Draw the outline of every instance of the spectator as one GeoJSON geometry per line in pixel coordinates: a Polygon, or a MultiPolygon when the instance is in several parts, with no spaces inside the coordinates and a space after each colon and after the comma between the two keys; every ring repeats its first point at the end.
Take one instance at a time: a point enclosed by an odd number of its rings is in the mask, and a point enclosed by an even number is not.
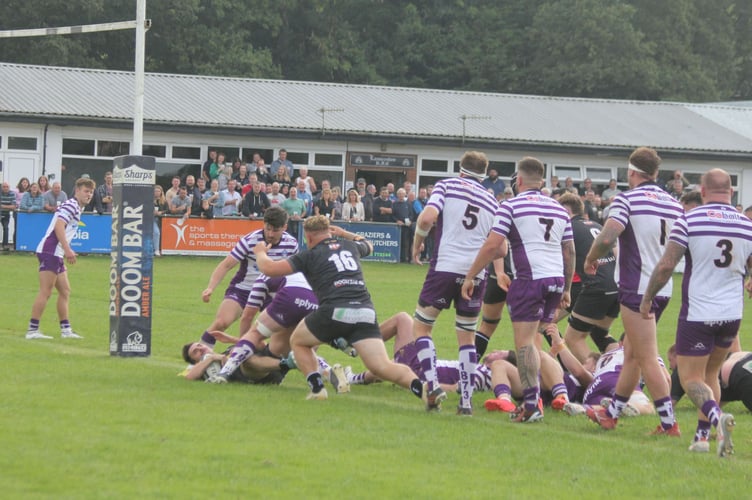
{"type": "Polygon", "coordinates": [[[347,193],[347,201],[344,203],[342,211],[342,218],[350,222],[357,222],[365,220],[365,211],[363,203],[360,200],[357,189],[350,189],[347,193]]]}
{"type": "Polygon", "coordinates": [[[29,190],[30,186],[30,182],[28,178],[22,177],[17,184],[15,192],[17,204],[19,207],[24,194],[29,190]]]}
{"type": "Polygon", "coordinates": [[[271,206],[279,205],[286,200],[286,196],[280,193],[280,184],[276,181],[271,184],[271,192],[267,196],[269,200],[271,206]]]}
{"type": "Polygon", "coordinates": [[[374,211],[373,220],[375,222],[392,222],[392,202],[389,198],[388,186],[383,186],[380,191],[380,196],[374,200],[373,207],[373,213],[374,211]]]}
{"type": "Polygon", "coordinates": [[[322,189],[321,196],[319,200],[315,203],[314,208],[314,215],[323,215],[330,219],[334,218],[334,201],[332,196],[332,192],[330,188],[327,187],[322,189]]]}
{"type": "Polygon", "coordinates": [[[242,213],[245,217],[256,218],[262,218],[264,213],[269,208],[270,203],[266,193],[261,191],[261,185],[258,181],[252,184],[252,189],[244,196],[242,204],[242,213]]]}
{"type": "Polygon", "coordinates": [[[196,183],[195,177],[190,174],[186,176],[186,180],[185,184],[188,197],[191,201],[191,215],[199,217],[202,213],[202,195],[200,190],[196,183]]]}
{"type": "Polygon", "coordinates": [[[397,200],[392,203],[392,211],[391,215],[392,219],[400,228],[401,251],[400,262],[410,262],[410,256],[412,252],[412,244],[410,236],[411,230],[410,208],[407,202],[406,195],[404,188],[397,189],[397,200]]]}
{"type": "Polygon", "coordinates": [[[40,212],[44,211],[44,197],[40,191],[37,183],[32,183],[28,191],[25,192],[21,201],[20,208],[22,211],[33,212],[40,212]]]}
{"type": "Polygon", "coordinates": [[[232,176],[232,168],[224,165],[220,165],[218,171],[219,172],[217,176],[218,184],[220,191],[227,189],[228,183],[232,176]]]}
{"type": "Polygon", "coordinates": [[[300,220],[306,217],[307,210],[305,202],[297,197],[297,188],[293,187],[289,189],[289,198],[282,202],[281,206],[288,214],[291,220],[300,220]]]}
{"type": "Polygon", "coordinates": [[[333,186],[332,189],[332,195],[334,202],[334,218],[338,219],[342,219],[342,206],[344,201],[342,197],[341,191],[339,186],[333,186]]]}
{"type": "Polygon", "coordinates": [[[108,171],[104,175],[104,183],[100,185],[96,188],[96,194],[93,198],[95,201],[95,209],[99,214],[112,212],[112,199],[113,181],[112,172],[108,171]]]}
{"type": "Polygon", "coordinates": [[[386,186],[388,191],[388,195],[389,199],[393,202],[397,199],[395,191],[395,187],[393,183],[389,182],[386,186]]]}
{"type": "Polygon", "coordinates": [[[50,185],[47,176],[43,175],[38,178],[37,183],[39,187],[40,191],[43,195],[47,193],[50,189],[50,185]]]}
{"type": "Polygon", "coordinates": [[[165,194],[165,196],[168,206],[173,197],[179,193],[180,188],[181,180],[180,176],[174,175],[171,181],[171,186],[165,194]]]}
{"type": "Polygon", "coordinates": [[[598,207],[596,206],[595,197],[594,191],[591,189],[586,192],[584,202],[584,212],[588,220],[602,224],[598,211],[598,207]]]}
{"type": "Polygon", "coordinates": [[[568,192],[578,195],[579,195],[578,189],[574,186],[573,179],[572,177],[567,177],[565,180],[565,184],[563,189],[564,189],[568,192]]]}
{"type": "Polygon", "coordinates": [[[60,205],[68,199],[67,194],[62,191],[60,182],[55,181],[52,185],[52,187],[44,196],[44,200],[45,204],[44,208],[49,212],[55,212],[60,205]]]}
{"type": "Polygon", "coordinates": [[[684,185],[680,179],[676,179],[671,182],[671,188],[668,192],[674,199],[679,200],[683,194],[684,189],[684,185]]]}
{"type": "Polygon", "coordinates": [[[209,152],[209,158],[203,163],[201,175],[205,180],[206,182],[210,182],[210,180],[215,178],[218,174],[217,169],[217,151],[212,148],[209,152]]]}
{"type": "Polygon", "coordinates": [[[403,184],[403,189],[405,189],[405,191],[409,199],[409,197],[410,193],[414,191],[412,183],[408,180],[405,180],[403,184]]]}
{"type": "Polygon", "coordinates": [[[154,213],[153,228],[154,256],[161,256],[161,222],[162,216],[168,213],[168,207],[165,195],[164,196],[163,188],[159,185],[154,185],[154,194],[153,205],[154,213]]]}
{"type": "Polygon", "coordinates": [[[287,188],[289,194],[289,189],[292,185],[290,177],[287,173],[287,169],[279,169],[276,174],[273,178],[273,181],[279,183],[280,187],[280,191],[284,194],[285,188],[287,188]]]}
{"type": "Polygon", "coordinates": [[[689,181],[684,177],[681,170],[675,170],[672,176],[666,183],[664,188],[666,192],[672,193],[673,197],[674,185],[674,181],[681,181],[682,185],[682,191],[690,185],[689,181]]]}
{"type": "Polygon", "coordinates": [[[487,172],[487,176],[481,183],[484,188],[493,190],[493,194],[496,198],[503,193],[506,186],[504,182],[498,175],[498,171],[494,168],[490,167],[487,172]]]}
{"type": "Polygon", "coordinates": [[[220,205],[222,208],[222,216],[234,216],[239,215],[239,208],[242,201],[241,195],[235,190],[235,181],[231,178],[228,182],[227,190],[220,190],[220,205]]]}
{"type": "Polygon", "coordinates": [[[236,190],[237,190],[242,192],[242,188],[246,185],[250,184],[250,182],[247,165],[241,164],[238,169],[237,174],[233,175],[233,179],[235,179],[236,183],[236,190]]]}
{"type": "Polygon", "coordinates": [[[235,158],[232,163],[232,168],[231,177],[234,177],[233,178],[238,175],[240,167],[243,164],[241,159],[239,158],[235,158]]]}
{"type": "Polygon", "coordinates": [[[208,218],[221,217],[222,213],[221,197],[218,186],[218,181],[215,179],[211,181],[211,186],[202,196],[202,209],[208,218]]]}
{"type": "MultiPolygon", "coordinates": [[[[514,192],[512,188],[510,187],[506,187],[502,194],[503,198],[502,202],[510,199],[514,197],[514,192]]],[[[548,194],[544,193],[543,192],[543,190],[541,190],[543,194],[547,194],[546,195],[550,197],[550,191],[548,194]]]]}
{"type": "Polygon", "coordinates": [[[292,179],[294,170],[294,165],[291,161],[287,159],[287,153],[286,149],[280,149],[278,159],[274,161],[271,165],[270,172],[273,177],[277,172],[282,165],[287,169],[287,174],[292,179]]]}
{"type": "Polygon", "coordinates": [[[583,180],[583,185],[579,188],[578,193],[583,199],[586,195],[588,191],[593,190],[594,192],[592,185],[592,179],[590,178],[585,178],[584,182],[583,180]]]}
{"type": "Polygon", "coordinates": [[[210,176],[212,179],[217,178],[221,172],[222,169],[226,166],[225,164],[226,160],[226,156],[224,152],[218,152],[217,154],[216,169],[213,176],[210,176]]]}
{"type": "Polygon", "coordinates": [[[9,251],[9,228],[10,216],[17,209],[16,196],[14,192],[10,189],[10,185],[7,181],[2,183],[2,189],[0,193],[0,221],[2,225],[3,236],[2,237],[2,247],[3,251],[9,251]]]}
{"type": "Polygon", "coordinates": [[[301,167],[299,170],[299,175],[296,179],[296,185],[299,180],[303,180],[307,183],[309,192],[312,193],[317,193],[318,189],[315,180],[312,176],[308,175],[308,169],[305,167],[301,167]]]}
{"type": "MultiPolygon", "coordinates": [[[[270,173],[269,169],[267,167],[263,158],[259,158],[257,165],[256,174],[260,182],[269,183],[276,179],[274,178],[274,174],[270,173]]],[[[289,182],[292,175],[288,173],[287,169],[280,169],[283,170],[289,182]]]]}
{"type": "Polygon", "coordinates": [[[184,185],[179,187],[178,195],[172,197],[168,204],[170,213],[176,215],[186,217],[190,216],[192,202],[188,195],[186,186],[184,185]]]}
{"type": "Polygon", "coordinates": [[[601,197],[603,205],[606,206],[611,203],[613,197],[619,193],[620,191],[617,186],[617,180],[612,178],[609,182],[608,187],[601,192],[601,197]]]}
{"type": "Polygon", "coordinates": [[[252,161],[248,163],[247,168],[248,168],[248,172],[249,174],[254,173],[257,171],[257,166],[260,160],[262,160],[260,153],[256,152],[253,153],[252,161]]]}
{"type": "Polygon", "coordinates": [[[560,188],[558,176],[552,174],[551,178],[550,189],[551,187],[552,191],[560,188]]]}
{"type": "MultiPolygon", "coordinates": [[[[297,197],[301,200],[305,202],[306,206],[306,217],[312,214],[313,208],[313,199],[310,193],[307,192],[307,184],[303,181],[299,181],[297,184],[297,197]]],[[[322,182],[322,189],[325,184],[326,183],[322,182]]]]}

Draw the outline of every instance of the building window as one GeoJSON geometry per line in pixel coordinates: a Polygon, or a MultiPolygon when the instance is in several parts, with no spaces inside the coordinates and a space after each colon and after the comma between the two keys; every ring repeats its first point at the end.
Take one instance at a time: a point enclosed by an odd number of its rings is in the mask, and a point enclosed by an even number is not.
{"type": "Polygon", "coordinates": [[[253,161],[253,154],[258,153],[264,160],[266,165],[271,165],[274,159],[274,152],[272,149],[254,148],[242,148],[242,159],[244,163],[249,163],[253,161]]]}
{"type": "Polygon", "coordinates": [[[75,139],[63,139],[63,154],[67,155],[86,156],[95,156],[95,140],[75,139]]]}
{"type": "Polygon", "coordinates": [[[339,154],[333,154],[315,153],[315,165],[320,166],[335,166],[340,167],[343,163],[343,155],[339,154]]]}
{"type": "Polygon", "coordinates": [[[159,158],[166,158],[166,153],[167,147],[162,145],[144,145],[142,149],[142,154],[145,156],[151,156],[159,158]]]}
{"type": "Polygon", "coordinates": [[[185,159],[200,160],[201,156],[201,149],[197,147],[177,146],[173,146],[172,151],[172,158],[178,158],[185,159]]]}
{"type": "Polygon", "coordinates": [[[423,171],[438,172],[447,172],[447,168],[448,162],[444,160],[421,159],[421,167],[423,171]]]}
{"type": "Polygon", "coordinates": [[[129,154],[130,150],[130,142],[112,141],[107,141],[99,140],[97,143],[97,156],[104,157],[115,157],[129,154]]]}
{"type": "Polygon", "coordinates": [[[290,152],[288,151],[287,155],[287,159],[296,165],[300,165],[307,166],[309,165],[309,153],[297,152],[290,152]]]}
{"type": "Polygon", "coordinates": [[[233,163],[234,159],[239,157],[240,153],[240,147],[213,146],[209,146],[207,153],[207,159],[208,157],[208,151],[214,150],[218,153],[224,153],[225,157],[225,163],[233,163]]]}
{"type": "Polygon", "coordinates": [[[33,137],[20,137],[8,136],[8,150],[24,150],[37,151],[37,139],[33,137]]]}

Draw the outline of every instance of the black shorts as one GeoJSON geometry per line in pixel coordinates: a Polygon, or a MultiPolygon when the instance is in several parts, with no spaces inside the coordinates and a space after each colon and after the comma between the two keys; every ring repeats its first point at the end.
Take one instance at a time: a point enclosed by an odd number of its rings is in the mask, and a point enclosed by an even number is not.
{"type": "Polygon", "coordinates": [[[596,320],[600,320],[607,316],[615,319],[619,314],[620,306],[617,293],[613,293],[607,294],[602,291],[592,290],[587,288],[583,288],[578,295],[576,301],[573,297],[573,306],[571,311],[580,316],[596,320]]]}
{"type": "Polygon", "coordinates": [[[729,382],[728,387],[722,388],[721,401],[742,401],[748,410],[752,411],[752,353],[736,363],[733,367],[729,375],[729,382]]]}
{"type": "MultiPolygon", "coordinates": [[[[242,366],[240,368],[234,371],[230,378],[231,381],[239,382],[256,385],[279,385],[283,380],[285,376],[280,370],[275,370],[262,377],[252,377],[243,372],[242,366]]],[[[264,357],[269,357],[280,360],[280,358],[272,353],[271,354],[268,345],[254,355],[264,357]]]]}
{"type": "Polygon", "coordinates": [[[483,299],[483,304],[497,304],[505,302],[507,296],[507,292],[499,287],[496,277],[488,276],[486,288],[483,299]]]}
{"type": "Polygon", "coordinates": [[[361,340],[369,338],[382,339],[375,311],[370,307],[344,307],[320,306],[317,310],[308,315],[304,320],[307,327],[317,339],[326,344],[340,337],[345,338],[352,345],[361,340]]]}

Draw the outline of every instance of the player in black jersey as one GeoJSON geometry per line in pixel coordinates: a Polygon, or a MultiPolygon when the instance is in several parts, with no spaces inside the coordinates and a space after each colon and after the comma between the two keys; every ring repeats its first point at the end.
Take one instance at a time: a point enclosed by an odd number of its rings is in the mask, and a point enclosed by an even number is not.
{"type": "Polygon", "coordinates": [[[372,245],[361,236],[329,224],[329,219],[322,215],[306,218],[304,225],[305,237],[308,249],[285,260],[274,261],[267,256],[267,244],[259,243],[254,249],[259,269],[268,276],[274,277],[300,272],[304,274],[319,301],[319,308],[298,324],[291,337],[291,346],[299,369],[306,375],[311,391],[306,399],[326,399],[327,395],[314,353],[313,348],[342,336],[355,347],[365,366],[380,379],[394,383],[409,389],[418,397],[423,397],[423,386],[420,380],[409,367],[395,363],[389,358],[381,336],[375,310],[364,280],[359,258],[371,254],[372,245]]]}

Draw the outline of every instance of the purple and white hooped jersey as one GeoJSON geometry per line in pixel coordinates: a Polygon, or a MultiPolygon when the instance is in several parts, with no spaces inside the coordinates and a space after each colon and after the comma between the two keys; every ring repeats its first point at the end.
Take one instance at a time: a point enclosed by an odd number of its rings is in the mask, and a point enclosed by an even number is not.
{"type": "MultiPolygon", "coordinates": [[[[438,379],[441,384],[451,385],[459,383],[460,378],[459,369],[459,361],[455,360],[442,360],[437,360],[436,369],[438,379]]],[[[488,391],[493,389],[491,371],[487,366],[479,363],[476,367],[475,371],[471,376],[474,389],[478,391],[488,391]]]]}
{"type": "Polygon", "coordinates": [[[624,361],[624,347],[619,347],[619,348],[609,351],[600,356],[594,370],[594,378],[609,373],[616,373],[618,375],[621,371],[624,361]]]}
{"type": "Polygon", "coordinates": [[[562,243],[573,240],[572,228],[568,212],[555,200],[542,194],[536,190],[530,190],[502,203],[492,230],[509,240],[512,268],[516,279],[535,280],[552,277],[563,277],[563,268],[562,243]]]}
{"type": "MultiPolygon", "coordinates": [[[[649,280],[663,253],[675,220],[683,213],[682,205],[655,183],[647,182],[614,197],[609,209],[609,219],[615,221],[625,228],[619,237],[619,253],[616,277],[621,291],[644,294],[649,280]]],[[[670,280],[656,295],[663,297],[671,297],[672,281],[670,280]]]]}
{"type": "MultiPolygon", "coordinates": [[[[264,241],[264,237],[263,228],[247,234],[241,238],[230,253],[233,257],[240,262],[240,266],[238,270],[231,280],[230,284],[244,290],[251,290],[256,279],[261,274],[257,266],[256,259],[253,249],[258,243],[264,241]]],[[[294,237],[285,232],[282,235],[280,242],[268,250],[268,256],[274,260],[279,260],[284,259],[298,252],[298,242],[294,237]]]]}
{"type": "Polygon", "coordinates": [[[686,248],[684,277],[682,287],[682,304],[679,315],[680,319],[699,322],[736,320],[742,318],[744,291],[743,287],[747,260],[752,253],[752,222],[745,216],[737,212],[733,206],[719,203],[710,203],[695,208],[679,217],[674,225],[670,235],[670,241],[686,248]]]}
{"type": "Polygon", "coordinates": [[[72,197],[60,205],[57,209],[52,218],[43,238],[41,240],[36,249],[36,253],[53,254],[58,257],[64,257],[64,251],[54,231],[57,221],[61,220],[66,223],[65,230],[66,241],[70,243],[77,233],[82,212],[79,204],[76,198],[72,197]]]}
{"type": "Polygon", "coordinates": [[[247,305],[263,310],[271,303],[279,290],[286,286],[300,288],[311,291],[311,287],[303,275],[300,272],[285,276],[272,278],[262,274],[256,279],[249,295],[247,305]]]}
{"type": "MultiPolygon", "coordinates": [[[[436,224],[434,254],[431,259],[432,268],[437,271],[450,272],[456,274],[465,275],[470,268],[479,250],[485,241],[492,227],[499,205],[495,198],[475,179],[458,177],[442,180],[436,183],[427,205],[436,208],[439,214],[436,224]]],[[[484,268],[477,276],[482,279],[485,275],[486,271],[484,268]]]]}

